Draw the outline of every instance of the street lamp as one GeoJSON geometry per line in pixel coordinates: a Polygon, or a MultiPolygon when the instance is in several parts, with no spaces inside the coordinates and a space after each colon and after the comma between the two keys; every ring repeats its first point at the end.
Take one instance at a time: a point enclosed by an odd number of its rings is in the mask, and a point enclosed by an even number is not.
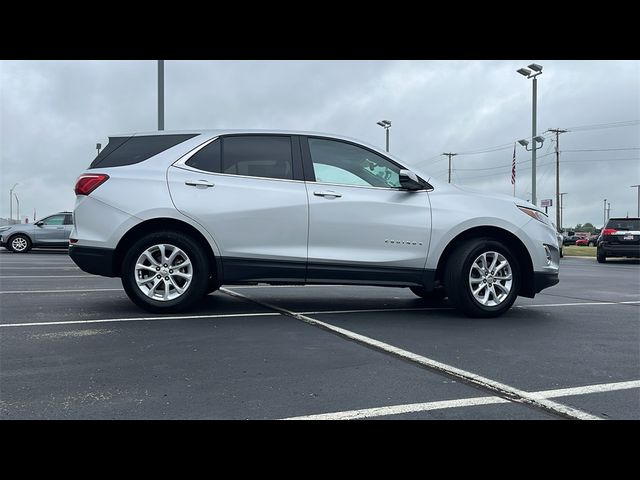
{"type": "MultiPolygon", "coordinates": [[[[542,147],[543,144],[545,139],[543,136],[537,136],[533,138],[534,144],[535,145],[536,143],[540,143],[540,147],[533,147],[536,148],[536,149],[542,147]]],[[[530,142],[526,139],[522,139],[517,142],[522,146],[528,151],[533,151],[533,149],[527,148],[530,142]]]]}
{"type": "Polygon", "coordinates": [[[15,188],[19,183],[20,182],[16,182],[10,190],[10,216],[9,218],[10,224],[13,220],[12,213],[13,195],[13,191],[15,188]]]}
{"type": "Polygon", "coordinates": [[[386,151],[389,152],[389,130],[391,126],[391,122],[388,120],[384,120],[377,122],[377,126],[378,125],[384,128],[386,133],[386,151]]]}
{"type": "MultiPolygon", "coordinates": [[[[543,67],[540,65],[533,63],[526,68],[521,68],[516,71],[528,79],[532,77],[533,81],[532,110],[532,137],[535,141],[537,133],[536,132],[537,128],[536,124],[537,94],[537,76],[541,74],[543,67]]],[[[532,153],[532,203],[536,205],[536,143],[534,140],[531,151],[532,153]]]]}
{"type": "Polygon", "coordinates": [[[20,212],[19,207],[20,209],[20,203],[18,197],[16,193],[14,193],[15,199],[16,197],[17,209],[17,213],[18,223],[21,223],[20,218],[20,212]]]}

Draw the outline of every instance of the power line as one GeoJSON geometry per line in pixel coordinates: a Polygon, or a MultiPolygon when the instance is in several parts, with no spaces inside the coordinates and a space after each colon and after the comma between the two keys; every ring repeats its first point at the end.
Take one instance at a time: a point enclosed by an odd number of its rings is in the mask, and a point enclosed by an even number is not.
{"type": "Polygon", "coordinates": [[[559,151],[562,153],[567,152],[593,152],[614,151],[621,151],[636,150],[640,150],[640,147],[632,147],[628,148],[618,148],[596,149],[577,149],[563,150],[559,151]]]}

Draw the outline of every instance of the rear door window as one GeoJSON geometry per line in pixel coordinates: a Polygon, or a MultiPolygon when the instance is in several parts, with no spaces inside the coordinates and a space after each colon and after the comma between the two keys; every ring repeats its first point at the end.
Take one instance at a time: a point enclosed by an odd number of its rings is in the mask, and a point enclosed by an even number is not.
{"type": "Polygon", "coordinates": [[[291,140],[290,136],[266,135],[249,135],[245,136],[234,136],[224,137],[222,147],[222,166],[221,173],[279,179],[293,179],[293,165],[291,140]]]}
{"type": "Polygon", "coordinates": [[[141,162],[193,137],[198,134],[179,134],[175,135],[158,135],[123,137],[110,137],[109,143],[101,153],[94,159],[89,168],[101,168],[122,166],[135,164],[141,162]]]}

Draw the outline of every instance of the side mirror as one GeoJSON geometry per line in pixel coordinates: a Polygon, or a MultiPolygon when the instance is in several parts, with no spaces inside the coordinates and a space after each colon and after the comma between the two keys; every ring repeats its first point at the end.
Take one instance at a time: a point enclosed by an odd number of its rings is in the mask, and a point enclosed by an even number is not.
{"type": "Polygon", "coordinates": [[[42,221],[39,221],[37,222],[33,225],[40,227],[44,224],[43,223],[42,221]]]}
{"type": "Polygon", "coordinates": [[[420,180],[415,173],[409,170],[401,169],[399,172],[399,180],[402,187],[404,189],[412,191],[418,190],[422,190],[430,187],[427,183],[420,180]]]}

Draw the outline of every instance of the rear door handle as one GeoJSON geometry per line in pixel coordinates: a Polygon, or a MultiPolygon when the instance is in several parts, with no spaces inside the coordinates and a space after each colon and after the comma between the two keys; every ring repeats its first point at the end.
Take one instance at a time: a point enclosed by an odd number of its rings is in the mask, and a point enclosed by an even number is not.
{"type": "Polygon", "coordinates": [[[342,194],[332,191],[315,191],[314,194],[315,196],[330,197],[340,197],[343,195],[342,194]]]}
{"type": "Polygon", "coordinates": [[[198,188],[207,188],[214,187],[214,184],[205,180],[195,180],[191,181],[185,181],[185,185],[192,186],[194,186],[198,188]]]}

